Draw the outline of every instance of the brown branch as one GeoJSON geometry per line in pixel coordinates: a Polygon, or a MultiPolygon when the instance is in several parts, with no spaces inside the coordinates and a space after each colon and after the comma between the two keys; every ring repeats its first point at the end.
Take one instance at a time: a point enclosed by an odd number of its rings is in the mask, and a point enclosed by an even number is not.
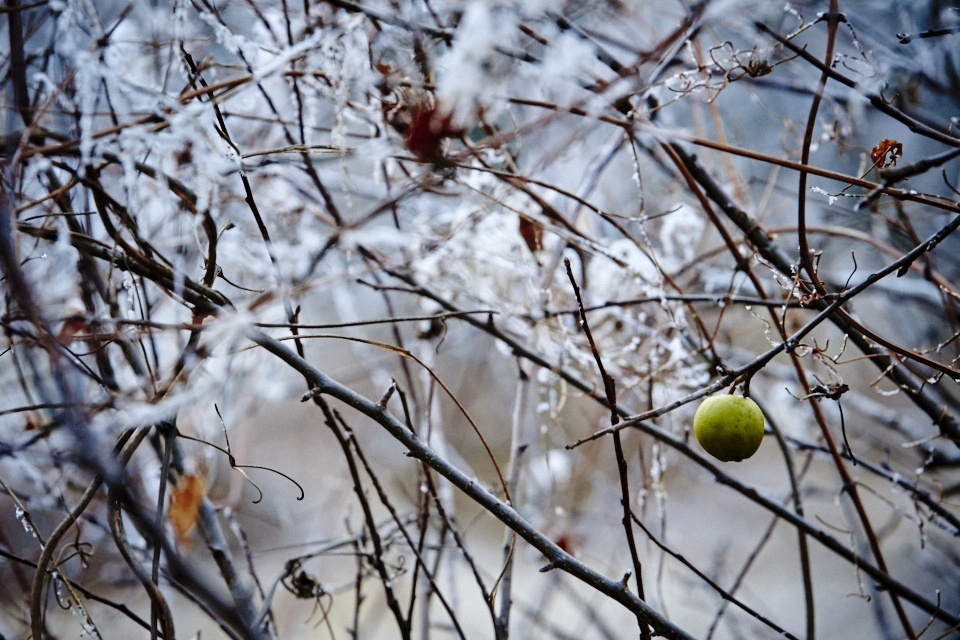
{"type": "MultiPolygon", "coordinates": [[[[622,521],[637,584],[638,596],[641,600],[645,600],[641,563],[639,559],[632,523],[633,516],[630,504],[630,492],[627,467],[619,431],[614,431],[613,439],[621,491],[622,521]]],[[[617,406],[615,381],[606,371],[590,329],[583,303],[580,289],[575,279],[569,259],[564,258],[564,265],[575,295],[580,313],[580,325],[589,343],[594,359],[597,364],[604,388],[606,400],[610,410],[610,418],[611,426],[616,426],[620,420],[617,406]]],[[[637,619],[640,629],[640,635],[643,640],[650,640],[650,629],[639,615],[637,619]]]]}
{"type": "MultiPolygon", "coordinates": [[[[711,588],[719,594],[724,601],[733,604],[776,632],[782,637],[792,640],[798,640],[795,636],[758,612],[745,604],[723,588],[700,570],[681,554],[673,550],[663,543],[637,518],[633,516],[634,521],[654,544],[693,572],[711,588]]],[[[774,522],[778,521],[775,517],[774,522]]]]}
{"type": "Polygon", "coordinates": [[[691,636],[658,614],[620,583],[604,577],[563,550],[519,515],[514,508],[497,498],[479,483],[450,464],[403,424],[378,404],[359,395],[321,372],[275,340],[256,330],[251,330],[249,334],[252,340],[306,377],[321,393],[336,398],[376,422],[408,449],[411,456],[429,465],[488,512],[509,527],[546,557],[550,563],[549,568],[567,572],[641,617],[660,635],[673,640],[693,640],[691,636]]]}
{"type": "MultiPolygon", "coordinates": [[[[865,93],[864,95],[877,110],[890,116],[908,127],[913,132],[954,147],[960,147],[960,138],[948,134],[929,127],[892,106],[880,95],[865,93]]],[[[757,29],[769,35],[822,72],[823,76],[837,81],[851,88],[857,88],[857,82],[837,72],[813,56],[803,48],[798,46],[760,21],[754,23],[757,29]]],[[[824,16],[829,18],[830,13],[824,16]]]]}
{"type": "MultiPolygon", "coordinates": [[[[925,414],[939,427],[942,434],[960,445],[960,422],[948,409],[945,403],[936,398],[933,391],[922,381],[894,364],[889,355],[872,344],[841,316],[830,316],[830,320],[841,332],[845,333],[861,352],[868,356],[871,362],[902,389],[925,414]]],[[[787,277],[793,277],[795,273],[794,266],[774,243],[767,232],[748,214],[730,201],[728,197],[695,157],[689,154],[678,145],[673,145],[678,154],[704,191],[742,231],[761,256],[787,277]]],[[[888,273],[906,268],[927,251],[930,241],[934,241],[933,246],[957,228],[959,215],[936,234],[894,263],[896,268],[888,273]]],[[[811,301],[810,307],[821,310],[834,306],[823,299],[811,301]]]]}
{"type": "Polygon", "coordinates": [[[26,77],[26,61],[24,49],[23,31],[21,11],[27,7],[18,7],[18,0],[6,0],[6,11],[8,23],[10,77],[13,85],[14,105],[26,126],[30,126],[33,119],[26,77]]]}
{"type": "Polygon", "coordinates": [[[342,431],[337,419],[337,414],[324,403],[317,403],[324,415],[324,422],[334,436],[343,453],[350,475],[354,491],[362,509],[365,525],[374,548],[372,561],[382,584],[388,607],[396,622],[401,638],[407,640],[411,639],[411,629],[410,620],[404,617],[392,586],[394,578],[389,572],[384,561],[384,547],[360,476],[348,438],[342,431]]]}

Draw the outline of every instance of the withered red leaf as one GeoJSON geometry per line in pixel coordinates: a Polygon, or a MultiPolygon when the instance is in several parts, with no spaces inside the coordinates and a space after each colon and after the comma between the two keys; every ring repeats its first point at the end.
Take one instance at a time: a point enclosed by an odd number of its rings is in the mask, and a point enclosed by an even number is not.
{"type": "Polygon", "coordinates": [[[530,251],[535,253],[542,248],[543,229],[542,225],[526,217],[520,217],[519,226],[519,231],[530,251]]]}
{"type": "Polygon", "coordinates": [[[418,159],[422,161],[435,162],[441,158],[442,146],[444,138],[453,137],[461,132],[453,126],[453,113],[443,113],[434,105],[422,103],[411,108],[411,120],[405,135],[405,142],[408,149],[416,155],[418,159]]]}

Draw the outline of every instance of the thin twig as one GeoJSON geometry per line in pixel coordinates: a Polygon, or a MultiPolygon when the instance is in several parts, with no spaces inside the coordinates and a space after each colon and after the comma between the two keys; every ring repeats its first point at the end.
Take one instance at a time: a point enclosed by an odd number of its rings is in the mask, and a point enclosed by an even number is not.
{"type": "Polygon", "coordinates": [[[363,397],[325,375],[275,340],[258,331],[250,329],[250,338],[308,378],[321,393],[335,397],[378,423],[407,448],[411,455],[429,465],[495,517],[514,530],[523,538],[548,558],[550,568],[567,572],[639,615],[660,634],[668,638],[690,640],[691,636],[662,617],[618,582],[604,577],[571,556],[520,516],[512,507],[497,498],[479,483],[463,473],[440,456],[402,423],[387,412],[377,403],[363,397]]]}
{"type": "MultiPolygon", "coordinates": [[[[619,430],[614,430],[613,439],[621,491],[622,523],[626,536],[640,600],[645,600],[641,564],[638,553],[632,525],[632,513],[630,503],[630,493],[627,464],[625,459],[619,430]]],[[[580,313],[580,324],[589,343],[595,361],[598,367],[610,412],[611,427],[615,427],[621,421],[617,406],[615,380],[606,371],[591,331],[583,305],[580,289],[575,279],[569,259],[564,258],[564,265],[575,295],[580,313]]],[[[644,620],[638,615],[637,619],[642,640],[650,640],[650,630],[644,620]]]]}
{"type": "MultiPolygon", "coordinates": [[[[677,553],[664,544],[634,515],[633,520],[644,532],[651,541],[663,551],[676,559],[693,572],[702,580],[719,594],[725,602],[730,602],[775,631],[782,637],[792,640],[798,640],[797,638],[761,614],[745,604],[726,591],[704,573],[698,569],[681,554],[677,553]]],[[[773,522],[774,524],[779,520],[775,518],[773,522]]]]}

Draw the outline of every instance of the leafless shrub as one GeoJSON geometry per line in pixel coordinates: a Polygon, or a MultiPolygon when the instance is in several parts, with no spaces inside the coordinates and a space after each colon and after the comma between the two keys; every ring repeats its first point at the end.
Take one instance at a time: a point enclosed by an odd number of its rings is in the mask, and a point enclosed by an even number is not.
{"type": "Polygon", "coordinates": [[[429,0],[133,3],[7,0],[0,214],[4,344],[0,353],[1,635],[11,637],[226,634],[230,638],[329,637],[816,637],[944,638],[958,630],[960,295],[955,229],[960,226],[957,11],[936,0],[901,9],[889,2],[773,4],[746,0],[663,3],[429,0]],[[695,402],[729,390],[757,399],[767,416],[767,437],[755,459],[718,464],[689,435],[695,402]]]}

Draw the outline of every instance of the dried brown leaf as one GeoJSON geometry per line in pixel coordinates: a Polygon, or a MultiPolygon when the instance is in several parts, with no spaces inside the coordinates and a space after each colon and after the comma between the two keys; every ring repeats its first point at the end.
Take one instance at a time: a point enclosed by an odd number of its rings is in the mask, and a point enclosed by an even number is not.
{"type": "Polygon", "coordinates": [[[903,155],[903,150],[902,143],[893,139],[882,139],[872,150],[870,156],[873,163],[881,168],[896,164],[897,159],[903,155]]]}

